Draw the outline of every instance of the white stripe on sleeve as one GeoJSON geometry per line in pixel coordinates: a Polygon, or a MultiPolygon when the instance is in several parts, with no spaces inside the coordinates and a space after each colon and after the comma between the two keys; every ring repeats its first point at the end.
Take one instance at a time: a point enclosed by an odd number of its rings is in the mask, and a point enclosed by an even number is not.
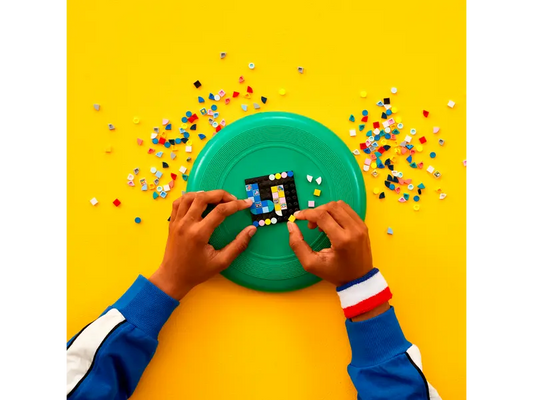
{"type": "MultiPolygon", "coordinates": [[[[406,352],[407,352],[411,359],[418,367],[422,372],[423,370],[422,366],[421,353],[419,349],[416,345],[412,345],[406,352]]],[[[442,400],[440,396],[434,387],[427,381],[429,391],[430,399],[431,400],[442,400]]]]}
{"type": "Polygon", "coordinates": [[[97,350],[111,331],[126,319],[117,309],[112,309],[84,329],[75,339],[67,351],[67,396],[85,376],[91,367],[95,355],[97,350]]]}

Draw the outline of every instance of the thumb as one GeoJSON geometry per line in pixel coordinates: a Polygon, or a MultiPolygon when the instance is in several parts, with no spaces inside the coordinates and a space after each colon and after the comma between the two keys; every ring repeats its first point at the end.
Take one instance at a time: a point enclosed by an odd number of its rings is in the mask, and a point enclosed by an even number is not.
{"type": "Polygon", "coordinates": [[[305,241],[301,232],[297,224],[289,221],[287,225],[289,232],[289,244],[291,248],[302,265],[305,270],[309,272],[313,269],[316,259],[316,255],[309,245],[305,241]]]}
{"type": "Polygon", "coordinates": [[[251,239],[258,229],[253,225],[245,228],[240,232],[234,240],[218,252],[217,258],[222,270],[228,267],[240,254],[246,250],[251,239]]]}

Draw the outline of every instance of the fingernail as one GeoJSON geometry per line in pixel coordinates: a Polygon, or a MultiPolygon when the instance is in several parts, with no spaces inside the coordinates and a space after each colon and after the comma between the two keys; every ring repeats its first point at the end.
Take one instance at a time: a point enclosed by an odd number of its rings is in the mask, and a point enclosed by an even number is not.
{"type": "Polygon", "coordinates": [[[296,215],[295,216],[300,213],[300,210],[293,213],[295,214],[292,215],[296,215]]]}
{"type": "Polygon", "coordinates": [[[290,232],[294,231],[293,230],[293,223],[289,221],[287,224],[288,230],[290,232]]]}
{"type": "Polygon", "coordinates": [[[230,194],[232,199],[237,200],[237,197],[235,195],[231,194],[230,194]]]}
{"type": "Polygon", "coordinates": [[[250,205],[252,204],[252,200],[248,198],[248,199],[243,200],[246,201],[244,202],[250,205]]]}
{"type": "Polygon", "coordinates": [[[257,229],[254,225],[253,228],[249,229],[248,235],[251,237],[253,237],[255,234],[257,230],[257,229]]]}

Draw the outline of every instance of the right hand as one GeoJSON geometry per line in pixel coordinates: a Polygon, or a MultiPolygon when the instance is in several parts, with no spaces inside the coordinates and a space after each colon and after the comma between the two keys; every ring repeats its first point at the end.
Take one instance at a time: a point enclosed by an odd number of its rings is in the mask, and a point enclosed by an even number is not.
{"type": "Polygon", "coordinates": [[[306,209],[293,214],[297,220],[307,220],[309,229],[318,228],[325,232],[331,243],[331,247],[316,252],[306,243],[300,230],[295,223],[288,222],[289,238],[289,243],[294,252],[305,270],[337,286],[343,285],[363,276],[372,270],[373,266],[368,229],[357,213],[344,202],[340,201],[333,201],[313,209],[306,209]]]}

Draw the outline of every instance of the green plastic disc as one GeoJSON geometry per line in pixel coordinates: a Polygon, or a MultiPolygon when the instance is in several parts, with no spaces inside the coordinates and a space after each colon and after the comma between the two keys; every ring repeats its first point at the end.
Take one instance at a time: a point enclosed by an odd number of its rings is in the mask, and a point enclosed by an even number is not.
{"type": "MultiPolygon", "coordinates": [[[[366,212],[366,196],[362,174],[351,152],[341,139],[330,130],[314,120],[295,114],[280,112],[268,112],[248,116],[225,127],[209,141],[200,153],[191,171],[188,181],[187,191],[223,189],[242,199],[247,197],[244,180],[248,179],[293,170],[300,209],[308,208],[308,201],[314,200],[316,207],[333,200],[344,200],[364,219],[366,212]],[[321,189],[320,198],[313,195],[314,189],[321,189]],[[306,175],[310,175],[314,178],[310,184],[306,175]],[[314,180],[322,177],[321,186],[314,180]]],[[[289,240],[286,222],[273,225],[259,227],[247,250],[236,259],[229,268],[222,272],[225,277],[240,285],[257,290],[273,292],[297,290],[318,282],[319,278],[305,271],[289,246],[289,240]]],[[[240,231],[252,223],[251,214],[247,209],[226,219],[213,233],[210,242],[216,249],[222,248],[235,238],[240,231]]],[[[310,246],[316,251],[329,247],[330,243],[326,235],[317,229],[309,230],[305,221],[297,221],[298,225],[310,246]]]]}

